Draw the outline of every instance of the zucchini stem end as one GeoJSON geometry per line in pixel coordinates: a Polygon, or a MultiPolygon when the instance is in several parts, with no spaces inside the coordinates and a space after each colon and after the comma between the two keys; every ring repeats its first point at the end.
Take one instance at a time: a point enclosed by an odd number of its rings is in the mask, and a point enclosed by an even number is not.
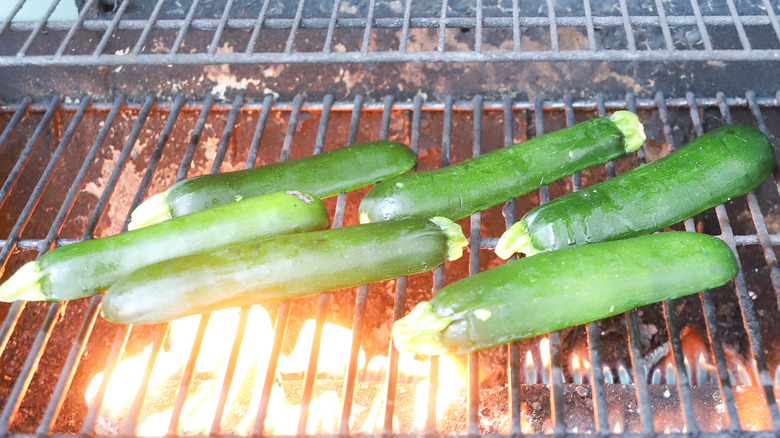
{"type": "Polygon", "coordinates": [[[629,111],[621,110],[622,111],[617,111],[609,116],[608,119],[614,123],[623,135],[626,154],[627,153],[635,151],[643,145],[646,139],[644,128],[637,115],[629,111]]]}
{"type": "Polygon", "coordinates": [[[451,324],[452,317],[439,317],[433,309],[433,305],[428,300],[418,304],[404,317],[396,321],[392,328],[392,335],[396,348],[401,351],[408,351],[423,355],[440,355],[448,352],[441,342],[441,333],[451,324]]]}
{"type": "Polygon", "coordinates": [[[447,218],[438,216],[436,217],[430,218],[430,221],[437,225],[447,237],[448,255],[448,260],[451,261],[459,259],[463,254],[463,248],[468,246],[468,241],[463,233],[462,229],[458,224],[447,218]]]}
{"type": "Polygon", "coordinates": [[[533,246],[531,237],[523,220],[517,222],[504,232],[499,239],[495,249],[496,255],[505,260],[516,253],[520,253],[531,256],[541,252],[533,246]]]}
{"type": "Polygon", "coordinates": [[[131,214],[131,220],[127,227],[129,231],[141,228],[168,220],[172,218],[172,209],[166,199],[167,191],[154,195],[138,205],[131,214]]]}
{"type": "Polygon", "coordinates": [[[0,285],[0,301],[9,302],[20,300],[31,301],[40,301],[48,299],[42,291],[40,283],[43,275],[38,261],[33,261],[25,264],[4,283],[0,285]]]}

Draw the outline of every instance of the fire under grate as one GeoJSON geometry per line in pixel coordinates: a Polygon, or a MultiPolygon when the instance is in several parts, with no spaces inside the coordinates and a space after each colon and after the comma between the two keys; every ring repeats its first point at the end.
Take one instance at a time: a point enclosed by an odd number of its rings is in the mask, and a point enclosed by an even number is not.
{"type": "MultiPolygon", "coordinates": [[[[722,124],[743,123],[760,128],[777,144],[780,133],[780,96],[739,96],[663,96],[609,100],[600,94],[591,99],[488,100],[479,95],[471,100],[429,100],[418,94],[411,102],[394,98],[339,100],[330,95],[312,102],[300,94],[290,101],[275,101],[271,95],[256,103],[239,93],[231,103],[187,98],[97,101],[88,96],[24,100],[0,108],[0,235],[3,280],[21,265],[55,246],[125,231],[129,212],[144,199],[185,177],[287,160],[365,140],[386,138],[408,143],[419,156],[418,170],[444,166],[618,109],[635,111],[647,128],[648,140],[639,152],[591,169],[460,221],[470,241],[468,256],[432,272],[260,308],[256,306],[155,326],[113,326],[99,318],[100,296],[67,303],[16,303],[4,306],[0,340],[3,381],[0,387],[0,432],[12,435],[340,435],[612,434],[776,434],[780,427],[780,276],[776,248],[780,243],[780,184],[775,175],[755,190],[672,228],[718,235],[739,255],[741,269],[735,280],[718,289],[636,310],[602,321],[462,357],[427,359],[401,355],[389,345],[389,327],[395,319],[451,281],[503,263],[490,252],[501,232],[532,207],[660,157],[722,124]]],[[[362,189],[325,200],[336,227],[356,224],[362,189]]]]}

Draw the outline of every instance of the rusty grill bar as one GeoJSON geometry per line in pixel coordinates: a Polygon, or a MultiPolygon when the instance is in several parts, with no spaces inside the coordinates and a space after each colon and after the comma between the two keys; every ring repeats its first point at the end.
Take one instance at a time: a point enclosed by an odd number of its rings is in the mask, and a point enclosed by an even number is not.
{"type": "MultiPolygon", "coordinates": [[[[269,95],[261,102],[247,102],[240,93],[230,104],[211,99],[188,101],[181,94],[169,102],[157,102],[150,97],[141,102],[128,102],[121,96],[110,102],[95,102],[86,95],[75,103],[66,103],[58,96],[43,102],[22,101],[1,107],[5,122],[0,139],[0,156],[14,165],[4,167],[0,209],[13,210],[7,205],[25,173],[33,172],[37,182],[20,212],[11,213],[13,224],[3,238],[0,262],[4,268],[32,250],[38,257],[55,246],[96,237],[108,207],[120,205],[127,213],[149,195],[153,179],[157,186],[187,177],[210,120],[222,126],[211,128],[218,137],[209,172],[219,172],[232,147],[248,151],[242,168],[257,166],[264,136],[284,135],[276,160],[323,151],[330,135],[353,143],[368,135],[405,140],[421,158],[429,146],[440,149],[441,158],[433,166],[446,166],[454,162],[451,154],[460,140],[453,137],[454,123],[472,123],[471,156],[482,154],[485,144],[485,120],[502,120],[504,147],[519,139],[542,134],[563,121],[562,127],[621,108],[636,112],[651,127],[649,141],[667,145],[670,151],[681,146],[681,132],[690,129],[695,137],[719,125],[740,122],[757,126],[777,142],[780,95],[766,97],[749,92],[744,96],[698,97],[692,94],[670,98],[658,93],[654,99],[636,99],[631,95],[620,101],[606,101],[603,95],[576,101],[568,94],[557,100],[514,101],[509,98],[491,102],[478,95],[471,101],[427,101],[419,94],[410,102],[398,102],[391,94],[378,101],[366,101],[359,95],[352,101],[339,101],[329,94],[320,102],[307,101],[299,94],[291,102],[275,102],[269,95]],[[73,176],[46,235],[24,235],[40,204],[46,200],[46,189],[74,146],[72,141],[86,117],[96,117],[103,122],[73,176]],[[78,239],[59,237],[87,181],[94,181],[92,167],[108,142],[122,145],[78,239]],[[191,127],[184,127],[188,140],[182,154],[160,165],[174,131],[186,112],[197,114],[191,127]],[[126,198],[116,192],[127,167],[143,153],[148,154],[139,184],[126,198]],[[424,121],[441,119],[441,144],[428,137],[426,149],[420,146],[424,121]],[[316,114],[319,118],[313,145],[295,139],[302,123],[316,114]],[[53,132],[58,144],[52,151],[41,151],[41,138],[53,132]],[[10,139],[21,132],[33,130],[25,144],[13,150],[10,139]],[[236,132],[252,131],[249,147],[237,146],[236,132]],[[374,121],[380,112],[380,127],[364,128],[366,114],[374,121]],[[47,160],[42,170],[34,169],[31,156],[47,160]],[[246,114],[258,114],[253,128],[247,127],[246,114]],[[123,130],[116,126],[123,117],[131,121],[123,130]],[[339,134],[340,125],[347,125],[346,135],[339,134]],[[514,132],[519,122],[524,132],[514,132]],[[339,115],[349,111],[348,121],[339,115]]],[[[729,286],[737,301],[748,343],[749,361],[755,361],[755,382],[748,382],[728,371],[719,304],[708,290],[699,294],[719,395],[725,406],[725,433],[745,435],[734,396],[735,386],[755,385],[766,403],[770,435],[780,430],[780,413],[774,391],[780,388],[780,365],[769,366],[759,318],[744,271],[760,268],[742,260],[739,276],[729,286]]],[[[624,315],[631,371],[603,368],[599,324],[587,324],[587,357],[592,365],[584,380],[591,389],[594,433],[611,433],[606,392],[616,383],[632,385],[639,411],[638,433],[657,434],[649,389],[659,384],[646,367],[639,333],[643,314],[634,310],[624,315]]],[[[525,386],[548,383],[551,423],[549,433],[560,437],[572,432],[564,417],[566,384],[579,383],[565,378],[560,333],[549,334],[550,360],[549,375],[538,377],[525,367],[521,352],[532,351],[541,339],[526,340],[507,346],[509,433],[520,433],[526,419],[521,414],[525,386]]],[[[8,375],[0,415],[0,433],[19,435],[20,411],[52,337],[63,336],[58,329],[69,303],[46,303],[43,317],[16,376],[8,375]]],[[[737,253],[756,247],[767,266],[775,303],[780,309],[779,278],[776,251],[780,234],[769,233],[757,190],[745,195],[746,213],[755,232],[736,234],[732,225],[736,207],[720,206],[714,209],[720,237],[737,253]]],[[[43,414],[33,431],[42,437],[64,433],[55,426],[97,323],[109,326],[97,318],[101,296],[90,298],[84,313],[43,414]]],[[[696,420],[691,385],[706,383],[691,375],[694,365],[685,366],[675,300],[661,304],[674,366],[664,383],[675,386],[685,432],[709,435],[696,420]]],[[[376,284],[357,287],[352,324],[353,333],[337,436],[354,435],[349,427],[358,375],[358,354],[364,334],[368,299],[376,284]]],[[[278,308],[270,360],[252,434],[262,435],[291,309],[289,301],[278,308]]],[[[306,435],[307,416],[315,385],[321,337],[332,294],[317,297],[315,335],[306,369],[297,435],[306,435]]],[[[166,340],[168,325],[160,325],[145,333],[153,346],[146,370],[120,434],[134,437],[153,365],[166,340]]],[[[249,309],[242,309],[210,433],[219,436],[231,380],[241,350],[249,309]]],[[[192,381],[195,364],[209,319],[208,314],[201,319],[188,362],[182,372],[168,434],[179,434],[179,417],[192,381]]],[[[468,398],[465,434],[481,434],[480,352],[468,356],[468,398]]],[[[468,276],[481,271],[482,250],[494,247],[497,236],[481,236],[484,221],[496,219],[495,214],[475,213],[464,226],[471,236],[468,276]]],[[[390,347],[381,434],[403,434],[392,423],[400,371],[398,352],[390,347]]],[[[109,376],[123,357],[134,326],[113,326],[101,335],[114,341],[100,368],[109,376]]],[[[19,323],[30,305],[18,302],[8,307],[0,332],[0,348],[7,362],[9,341],[26,331],[19,323]]],[[[427,418],[422,434],[441,432],[436,406],[438,364],[432,359],[427,418]]],[[[108,378],[104,381],[80,424],[80,434],[94,435],[108,378]]],[[[354,193],[341,194],[333,202],[334,228],[356,222],[347,206],[354,193]]],[[[411,304],[407,298],[408,278],[395,281],[393,319],[399,318],[411,304]]],[[[516,199],[502,206],[503,228],[510,226],[523,212],[516,210],[516,199]]],[[[421,276],[432,276],[433,294],[447,282],[446,267],[421,276]]],[[[780,194],[780,183],[774,174],[765,185],[773,196],[780,194]]],[[[575,174],[567,183],[573,191],[583,187],[583,175],[575,174]]],[[[543,204],[551,199],[551,188],[546,185],[535,194],[543,204]]],[[[617,164],[610,162],[604,168],[607,178],[615,176],[617,164]]],[[[696,231],[696,222],[692,218],[683,223],[685,231],[696,231]]],[[[643,148],[635,155],[639,164],[646,162],[648,153],[643,148]]],[[[128,217],[125,213],[120,230],[125,231],[128,217]]]]}
{"type": "Polygon", "coordinates": [[[130,0],[117,0],[112,11],[98,12],[99,1],[89,0],[76,18],[57,22],[51,17],[59,2],[55,2],[37,21],[14,21],[28,0],[18,0],[0,23],[0,36],[10,36],[8,48],[0,56],[0,66],[45,65],[72,66],[101,65],[149,65],[279,63],[461,62],[490,61],[727,61],[772,61],[780,59],[780,10],[775,3],[765,0],[759,5],[728,1],[727,8],[715,8],[710,4],[700,5],[698,0],[670,5],[658,0],[648,10],[622,0],[612,9],[587,1],[575,8],[556,7],[555,2],[539,0],[522,5],[516,0],[507,7],[495,7],[485,14],[481,0],[467,9],[451,9],[444,0],[438,17],[406,0],[401,14],[383,1],[371,1],[366,8],[361,3],[334,1],[331,9],[318,9],[302,0],[269,9],[269,0],[233,10],[233,1],[225,1],[222,10],[199,7],[197,0],[188,8],[173,11],[158,0],[153,9],[134,12],[130,0]],[[408,48],[409,36],[427,29],[439,29],[438,45],[421,50],[408,48]],[[362,45],[352,50],[337,48],[336,28],[363,30],[362,45]],[[563,26],[584,29],[588,42],[582,47],[569,47],[561,44],[560,30],[563,26]],[[474,30],[473,40],[467,49],[445,45],[445,33],[461,29],[474,30]],[[287,42],[281,51],[256,45],[264,32],[288,32],[287,42]],[[207,47],[181,49],[189,31],[203,31],[212,34],[207,47]],[[376,31],[396,30],[401,42],[397,47],[369,47],[377,40],[376,31]],[[319,29],[323,43],[313,48],[295,49],[300,42],[298,32],[319,29]],[[152,51],[149,35],[157,30],[175,38],[175,42],[165,51],[152,51]],[[512,48],[501,48],[488,44],[489,31],[511,32],[512,48]],[[527,34],[542,33],[550,44],[529,49],[527,34]],[[102,36],[93,41],[74,43],[74,37],[79,31],[96,32],[102,36]],[[230,54],[220,50],[220,42],[245,43],[245,49],[230,54]],[[38,41],[49,31],[62,35],[50,48],[38,41]],[[133,31],[132,42],[117,44],[115,32],[133,31]],[[772,42],[757,44],[755,36],[764,32],[776,35],[772,42]],[[645,32],[658,36],[655,43],[646,37],[645,32]],[[623,34],[614,40],[611,33],[623,34]],[[377,16],[377,7],[385,12],[377,16]]]}

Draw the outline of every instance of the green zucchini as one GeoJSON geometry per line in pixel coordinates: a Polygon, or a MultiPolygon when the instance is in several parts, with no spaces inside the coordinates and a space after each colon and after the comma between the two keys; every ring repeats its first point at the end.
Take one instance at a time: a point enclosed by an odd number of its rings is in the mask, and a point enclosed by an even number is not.
{"type": "Polygon", "coordinates": [[[290,299],[431,270],[449,260],[459,259],[467,242],[459,226],[445,218],[411,218],[374,224],[358,225],[337,229],[277,237],[244,245],[172,259],[145,267],[127,276],[109,288],[103,300],[102,315],[107,320],[116,323],[159,323],[192,314],[204,313],[222,308],[258,304],[290,299]]]}
{"type": "Polygon", "coordinates": [[[757,186],[769,176],[775,164],[775,154],[770,140],[756,128],[731,124],[709,132],[663,158],[582,190],[565,195],[531,210],[501,236],[495,250],[500,257],[506,259],[516,252],[531,254],[587,243],[627,238],[657,231],[745,193],[757,186]]]}
{"type": "Polygon", "coordinates": [[[327,229],[330,221],[327,209],[319,199],[300,192],[277,192],[203,211],[145,228],[112,236],[84,241],[60,247],[44,254],[40,259],[25,264],[0,287],[0,300],[66,300],[79,298],[101,292],[121,278],[143,266],[166,259],[275,235],[327,229]]]}
{"type": "Polygon", "coordinates": [[[268,193],[285,190],[298,190],[322,198],[369,185],[381,180],[410,170],[416,163],[416,155],[406,146],[400,143],[388,141],[372,141],[344,147],[308,157],[230,172],[197,176],[177,182],[166,190],[149,198],[132,212],[131,221],[127,229],[131,230],[219,205],[268,193]]]}
{"type": "Polygon", "coordinates": [[[567,248],[513,261],[455,282],[443,288],[429,301],[420,303],[406,316],[398,320],[392,328],[393,339],[398,349],[423,354],[465,353],[597,320],[654,302],[675,298],[725,284],[738,272],[737,263],[729,247],[718,239],[704,234],[681,232],[667,232],[628,239],[567,248]]]}
{"type": "Polygon", "coordinates": [[[636,115],[626,111],[618,111],[610,116],[591,120],[470,159],[449,167],[400,175],[379,183],[364,196],[359,206],[360,222],[365,223],[414,216],[428,217],[441,216],[457,220],[522,194],[591,166],[605,162],[637,149],[643,144],[645,137],[643,128],[636,115]]]}

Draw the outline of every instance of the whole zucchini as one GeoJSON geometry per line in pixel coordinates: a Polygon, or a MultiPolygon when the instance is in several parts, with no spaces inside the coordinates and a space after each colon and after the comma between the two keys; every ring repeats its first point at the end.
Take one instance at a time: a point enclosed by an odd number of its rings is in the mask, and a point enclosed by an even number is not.
{"type": "Polygon", "coordinates": [[[249,169],[223,173],[202,175],[179,181],[163,192],[150,197],[133,211],[128,229],[134,229],[223,204],[268,193],[285,190],[298,190],[323,198],[372,184],[383,179],[403,173],[415,166],[417,157],[408,147],[400,143],[382,140],[356,144],[303,158],[265,165],[249,169]]]}
{"type": "Polygon", "coordinates": [[[424,217],[441,216],[456,220],[505,201],[591,166],[605,162],[637,149],[643,144],[645,137],[643,128],[636,115],[626,111],[618,111],[610,116],[591,120],[470,159],[449,167],[400,175],[383,181],[370,190],[361,201],[359,209],[361,223],[373,222],[403,217],[420,216],[424,217]]]}
{"type": "Polygon", "coordinates": [[[439,291],[431,301],[418,304],[409,314],[395,322],[392,332],[395,345],[401,350],[424,354],[464,353],[546,333],[574,325],[590,322],[654,302],[675,298],[724,284],[736,274],[738,269],[735,258],[728,246],[718,239],[704,234],[681,232],[667,232],[628,239],[573,247],[516,260],[452,283],[439,291]]]}
{"type": "Polygon", "coordinates": [[[0,287],[0,300],[66,300],[79,298],[101,292],[121,278],[143,266],[167,259],[236,243],[260,239],[275,235],[326,229],[330,222],[328,211],[320,199],[300,192],[277,192],[203,211],[145,228],[112,236],[88,240],[57,248],[43,255],[40,259],[25,264],[0,287]]]}
{"type": "Polygon", "coordinates": [[[459,258],[467,242],[459,226],[445,218],[411,218],[402,220],[348,227],[310,233],[282,236],[248,244],[172,259],[145,267],[127,276],[109,288],[103,300],[102,316],[113,323],[154,323],[166,321],[192,314],[203,313],[223,308],[285,300],[431,270],[450,260],[459,258]]]}
{"type": "Polygon", "coordinates": [[[723,126],[705,134],[665,157],[606,181],[566,195],[534,208],[502,235],[496,247],[496,254],[505,260],[517,251],[530,255],[540,252],[593,242],[621,239],[649,233],[681,221],[751,190],[757,186],[769,176],[775,164],[775,154],[770,140],[757,129],[740,125],[723,126]]]}

